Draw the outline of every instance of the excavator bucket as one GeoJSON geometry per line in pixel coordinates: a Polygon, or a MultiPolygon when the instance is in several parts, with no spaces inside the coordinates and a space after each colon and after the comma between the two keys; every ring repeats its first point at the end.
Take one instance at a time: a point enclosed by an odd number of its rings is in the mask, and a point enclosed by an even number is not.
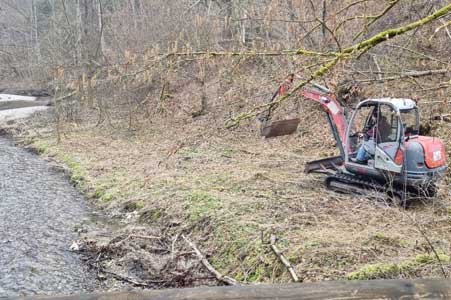
{"type": "Polygon", "coordinates": [[[275,121],[268,125],[262,128],[261,132],[261,136],[268,138],[280,136],[293,134],[296,131],[300,121],[299,117],[294,119],[285,120],[279,121],[275,121]]]}

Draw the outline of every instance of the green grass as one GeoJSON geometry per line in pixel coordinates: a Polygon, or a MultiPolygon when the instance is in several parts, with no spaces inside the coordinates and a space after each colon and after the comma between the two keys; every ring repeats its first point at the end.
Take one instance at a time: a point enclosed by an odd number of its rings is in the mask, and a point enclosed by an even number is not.
{"type": "MultiPolygon", "coordinates": [[[[437,257],[433,254],[418,254],[414,259],[408,260],[398,263],[385,263],[375,264],[364,266],[358,270],[347,275],[347,279],[352,280],[358,280],[381,279],[387,279],[396,277],[403,273],[407,273],[413,271],[417,267],[424,264],[429,264],[437,262],[437,257]]],[[[438,255],[441,262],[447,263],[451,262],[450,256],[441,253],[438,255]]]]}
{"type": "Polygon", "coordinates": [[[145,205],[143,201],[129,201],[124,204],[124,210],[128,212],[131,212],[139,210],[145,207],[145,205]]]}
{"type": "Polygon", "coordinates": [[[75,156],[68,154],[64,154],[61,159],[67,166],[70,170],[71,173],[70,178],[71,182],[78,188],[83,189],[85,188],[86,180],[86,176],[87,172],[86,171],[80,162],[75,156]]]}
{"type": "Polygon", "coordinates": [[[192,221],[196,221],[204,217],[213,215],[221,208],[223,204],[221,199],[206,192],[197,191],[190,194],[185,203],[185,205],[189,212],[189,219],[192,221]]]}
{"type": "MultiPolygon", "coordinates": [[[[213,266],[225,274],[233,277],[240,281],[253,282],[259,282],[267,280],[275,275],[274,270],[274,262],[278,263],[268,245],[262,243],[261,234],[257,225],[249,224],[245,224],[241,225],[233,222],[222,222],[214,227],[213,238],[210,242],[215,249],[215,254],[211,259],[213,266]]],[[[279,268],[284,270],[286,268],[279,268]]]]}
{"type": "Polygon", "coordinates": [[[47,155],[51,154],[55,155],[57,160],[65,164],[69,168],[70,172],[70,181],[80,190],[84,190],[86,187],[86,180],[87,172],[85,168],[79,158],[74,155],[68,153],[62,154],[59,150],[56,144],[52,145],[48,140],[44,139],[33,139],[32,144],[40,155],[47,155]]]}
{"type": "Polygon", "coordinates": [[[179,154],[192,158],[194,158],[202,156],[204,154],[201,149],[195,146],[190,146],[192,147],[182,147],[184,148],[180,149],[179,154]]]}
{"type": "Polygon", "coordinates": [[[35,147],[38,153],[42,155],[45,155],[49,153],[49,150],[50,146],[47,140],[37,139],[32,142],[33,147],[35,147]]]}

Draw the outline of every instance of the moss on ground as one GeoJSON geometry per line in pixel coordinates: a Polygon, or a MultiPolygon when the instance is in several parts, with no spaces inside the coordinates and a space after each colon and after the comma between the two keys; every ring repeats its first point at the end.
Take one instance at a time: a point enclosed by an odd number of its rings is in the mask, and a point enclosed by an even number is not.
{"type": "Polygon", "coordinates": [[[139,217],[139,222],[145,224],[152,225],[166,215],[164,209],[160,208],[154,208],[150,209],[147,209],[142,212],[139,217]]]}
{"type": "Polygon", "coordinates": [[[371,279],[392,278],[397,276],[402,273],[411,271],[416,265],[413,260],[408,262],[396,263],[385,263],[369,265],[362,267],[358,271],[352,272],[347,275],[347,279],[352,280],[367,280],[371,279]]]}
{"type": "Polygon", "coordinates": [[[223,272],[232,276],[241,281],[252,282],[256,282],[267,281],[274,277],[274,263],[278,264],[270,250],[268,245],[262,243],[260,231],[256,225],[246,224],[222,223],[215,226],[211,243],[215,250],[215,254],[211,261],[214,267],[223,272]]]}
{"type": "MultiPolygon", "coordinates": [[[[386,279],[393,278],[397,277],[402,274],[411,272],[421,265],[426,264],[437,263],[439,262],[435,254],[431,253],[432,254],[421,254],[417,255],[414,259],[404,261],[397,263],[387,263],[373,264],[361,267],[359,270],[352,272],[347,275],[347,279],[352,280],[386,279]]],[[[441,253],[437,255],[439,256],[440,263],[447,263],[451,262],[450,256],[441,253]]]]}
{"type": "Polygon", "coordinates": [[[129,201],[124,204],[124,210],[127,212],[132,212],[143,209],[145,206],[144,202],[142,201],[129,201]]]}

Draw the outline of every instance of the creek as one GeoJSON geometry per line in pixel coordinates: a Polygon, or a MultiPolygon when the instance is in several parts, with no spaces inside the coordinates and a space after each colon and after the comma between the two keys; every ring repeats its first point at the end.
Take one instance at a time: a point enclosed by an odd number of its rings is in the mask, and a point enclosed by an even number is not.
{"type": "Polygon", "coordinates": [[[80,293],[94,290],[96,284],[96,276],[89,271],[81,256],[77,253],[70,251],[71,244],[79,238],[77,229],[89,224],[93,224],[90,209],[81,195],[77,192],[64,175],[38,156],[15,146],[12,141],[0,137],[0,296],[46,295],[80,293]]]}

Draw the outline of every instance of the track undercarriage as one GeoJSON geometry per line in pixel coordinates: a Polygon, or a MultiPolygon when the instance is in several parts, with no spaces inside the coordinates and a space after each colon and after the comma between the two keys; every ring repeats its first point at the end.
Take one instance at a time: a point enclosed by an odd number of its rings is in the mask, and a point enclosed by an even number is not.
{"type": "Polygon", "coordinates": [[[343,162],[340,156],[336,156],[328,158],[314,161],[306,163],[305,173],[320,173],[327,174],[325,181],[326,189],[341,193],[363,195],[381,201],[399,204],[404,206],[416,199],[423,199],[436,196],[436,187],[432,184],[426,187],[411,186],[403,184],[396,184],[391,180],[377,180],[367,176],[367,177],[345,173],[342,166],[343,162]]]}
{"type": "Polygon", "coordinates": [[[325,180],[326,187],[330,190],[341,193],[355,194],[362,195],[381,201],[385,201],[405,206],[416,199],[423,199],[435,196],[436,192],[436,188],[432,185],[427,188],[420,189],[418,188],[401,185],[396,185],[392,183],[384,183],[373,180],[362,179],[360,177],[337,172],[336,173],[328,175],[325,180]]]}

